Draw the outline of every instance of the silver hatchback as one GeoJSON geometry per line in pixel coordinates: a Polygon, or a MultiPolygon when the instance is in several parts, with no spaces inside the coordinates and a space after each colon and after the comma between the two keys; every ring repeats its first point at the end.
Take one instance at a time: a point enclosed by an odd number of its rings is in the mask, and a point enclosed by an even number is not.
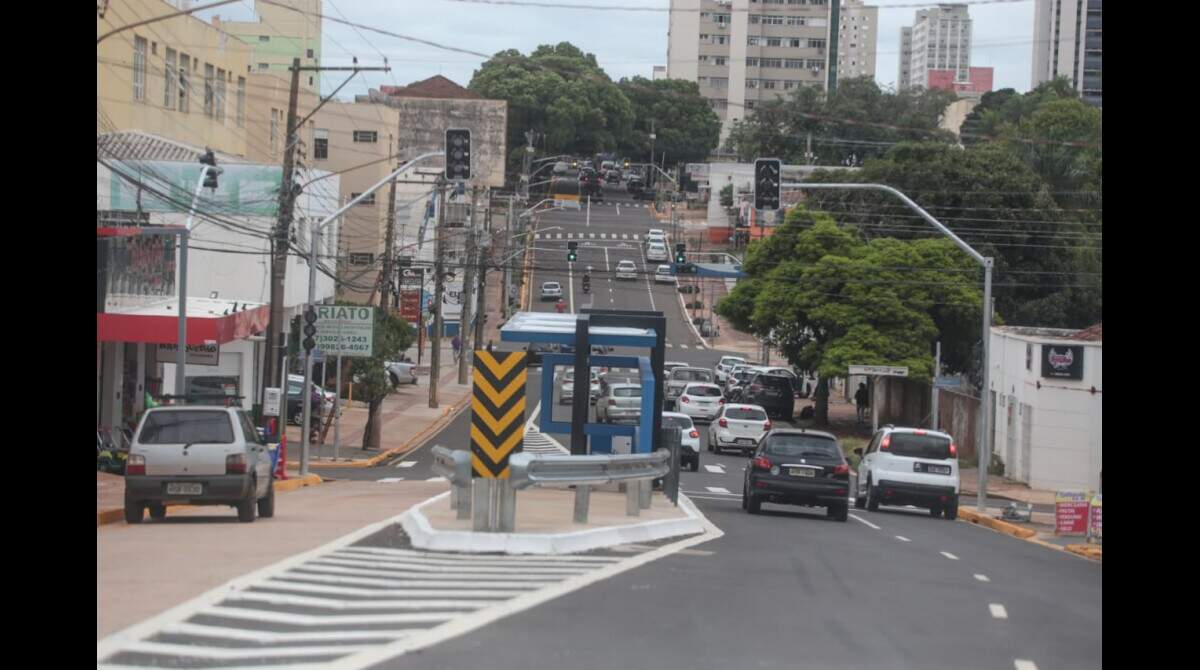
{"type": "Polygon", "coordinates": [[[609,385],[598,399],[596,405],[596,413],[597,421],[604,423],[614,423],[620,421],[638,421],[641,417],[642,385],[634,383],[617,383],[609,385]]]}

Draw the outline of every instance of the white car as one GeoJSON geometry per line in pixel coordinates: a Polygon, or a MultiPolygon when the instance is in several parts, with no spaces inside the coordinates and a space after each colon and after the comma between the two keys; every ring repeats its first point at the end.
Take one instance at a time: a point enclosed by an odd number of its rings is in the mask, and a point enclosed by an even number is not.
{"type": "Polygon", "coordinates": [[[720,454],[726,449],[737,449],[748,455],[756,449],[763,436],[771,429],[772,425],[764,408],[758,405],[738,404],[726,404],[716,420],[709,428],[708,436],[708,450],[720,454]]]}
{"type": "Polygon", "coordinates": [[[691,383],[684,387],[683,391],[676,401],[677,411],[693,418],[710,422],[718,416],[725,402],[721,389],[718,385],[711,383],[691,383]]]}
{"type": "Polygon", "coordinates": [[[717,383],[724,385],[728,379],[728,374],[735,365],[742,364],[747,364],[746,358],[735,356],[723,356],[714,368],[714,375],[717,383]]]}
{"type": "Polygon", "coordinates": [[[658,265],[656,271],[654,279],[656,283],[676,283],[676,276],[672,273],[672,269],[670,265],[658,265]]]}
{"type": "Polygon", "coordinates": [[[665,244],[659,242],[651,241],[647,248],[646,255],[647,261],[664,262],[669,259],[668,252],[665,244]]]}
{"type": "MultiPolygon", "coordinates": [[[[559,404],[569,404],[573,401],[574,391],[574,377],[575,373],[573,367],[566,367],[560,371],[555,389],[559,404]]],[[[589,388],[589,403],[594,404],[601,391],[600,374],[599,368],[593,368],[590,373],[589,388]]]]}
{"type": "Polygon", "coordinates": [[[558,282],[550,281],[548,282],[544,282],[541,287],[541,300],[556,300],[562,298],[563,294],[561,284],[558,282]]]}
{"type": "Polygon", "coordinates": [[[634,262],[630,260],[622,260],[617,263],[615,275],[617,279],[637,279],[637,268],[634,262]]]}
{"type": "Polygon", "coordinates": [[[700,434],[691,417],[683,413],[669,412],[662,412],[662,428],[679,428],[681,432],[681,450],[680,457],[681,467],[688,466],[693,473],[699,470],[700,434]]]}
{"type": "Polygon", "coordinates": [[[665,243],[666,232],[662,229],[648,229],[646,235],[646,239],[658,238],[665,243]]]}
{"type": "Polygon", "coordinates": [[[939,431],[911,428],[896,427],[888,425],[877,431],[866,449],[858,448],[853,451],[862,458],[856,472],[855,507],[876,510],[884,500],[890,505],[911,505],[929,509],[931,516],[942,516],[950,520],[956,519],[960,484],[957,448],[949,434],[939,431]]]}

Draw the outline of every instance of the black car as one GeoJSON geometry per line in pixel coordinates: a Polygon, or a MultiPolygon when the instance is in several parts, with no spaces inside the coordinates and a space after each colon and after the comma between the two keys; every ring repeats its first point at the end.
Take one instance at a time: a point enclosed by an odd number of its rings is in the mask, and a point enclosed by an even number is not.
{"type": "Polygon", "coordinates": [[[556,353],[557,350],[554,344],[540,343],[531,343],[526,347],[527,357],[527,366],[540,366],[542,363],[542,355],[545,353],[556,353]]]}
{"type": "Polygon", "coordinates": [[[790,422],[793,417],[794,403],[795,399],[791,378],[783,375],[774,375],[766,373],[756,373],[744,387],[741,397],[741,402],[762,406],[771,418],[790,422]]]}
{"type": "Polygon", "coordinates": [[[627,177],[626,184],[627,191],[632,194],[635,194],[643,190],[644,184],[641,178],[635,175],[627,177]]]}
{"type": "Polygon", "coordinates": [[[768,432],[761,440],[751,462],[745,469],[742,506],[749,514],[759,514],[762,502],[813,507],[826,507],[827,517],[844,522],[848,517],[849,467],[835,437],[829,433],[799,429],[775,429],[768,432]]]}

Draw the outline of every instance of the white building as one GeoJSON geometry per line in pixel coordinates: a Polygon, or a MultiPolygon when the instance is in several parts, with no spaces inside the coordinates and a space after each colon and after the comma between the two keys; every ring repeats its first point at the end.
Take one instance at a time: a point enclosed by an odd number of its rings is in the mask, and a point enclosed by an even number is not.
{"type": "Polygon", "coordinates": [[[1035,0],[1032,68],[1032,87],[1060,76],[1066,76],[1080,93],[1083,100],[1096,106],[1102,106],[1102,0],[1035,0]]]}
{"type": "Polygon", "coordinates": [[[1084,330],[1013,327],[993,327],[991,334],[991,377],[994,426],[993,451],[1005,464],[1005,475],[1039,489],[1099,489],[1102,464],[1102,332],[1100,324],[1084,330]]]}
{"type": "Polygon", "coordinates": [[[939,4],[936,8],[917,10],[913,26],[901,28],[901,40],[898,87],[902,89],[928,86],[928,70],[956,70],[956,81],[968,81],[970,73],[970,59],[972,24],[966,4],[939,4]]]}
{"type": "Polygon", "coordinates": [[[667,70],[666,66],[653,66],[652,73],[652,80],[656,81],[659,80],[668,78],[667,70]]]}
{"type": "Polygon", "coordinates": [[[876,49],[878,34],[878,7],[864,5],[863,0],[844,0],[840,9],[838,51],[837,55],[838,65],[837,71],[839,80],[867,76],[874,78],[876,65],[876,49]]]}

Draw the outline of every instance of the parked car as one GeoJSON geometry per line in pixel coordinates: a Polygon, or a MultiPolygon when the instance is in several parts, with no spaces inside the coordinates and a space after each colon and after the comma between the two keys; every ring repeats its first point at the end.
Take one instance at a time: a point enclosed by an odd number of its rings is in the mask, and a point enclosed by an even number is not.
{"type": "Polygon", "coordinates": [[[857,472],[855,507],[877,510],[879,504],[910,505],[928,509],[933,517],[941,515],[951,520],[957,517],[960,484],[957,448],[949,434],[938,431],[892,426],[888,425],[876,432],[865,451],[861,447],[854,451],[861,459],[857,472]]]}
{"type": "Polygon", "coordinates": [[[664,264],[657,266],[654,279],[656,283],[676,283],[676,278],[672,270],[672,266],[664,264]]]}
{"type": "Polygon", "coordinates": [[[714,376],[717,383],[721,384],[725,384],[729,372],[736,364],[747,364],[746,358],[735,356],[723,356],[714,368],[714,376]]]}
{"type": "Polygon", "coordinates": [[[799,396],[802,387],[798,375],[791,369],[784,367],[759,366],[757,371],[768,374],[788,377],[795,396],[799,396]]]}
{"type": "Polygon", "coordinates": [[[678,397],[676,405],[678,412],[690,416],[694,420],[713,421],[719,413],[725,401],[719,386],[712,383],[691,383],[686,386],[678,397]]]}
{"type": "Polygon", "coordinates": [[[546,281],[541,286],[541,301],[553,300],[557,300],[563,297],[563,293],[561,283],[554,281],[546,281]]]}
{"type": "Polygon", "coordinates": [[[692,418],[685,414],[670,412],[662,413],[662,428],[679,428],[682,432],[680,455],[681,468],[686,466],[693,472],[698,471],[699,466],[700,434],[693,422],[692,418]]]}
{"type": "Polygon", "coordinates": [[[415,364],[410,362],[386,362],[385,366],[389,374],[393,386],[397,386],[401,384],[411,384],[416,385],[418,380],[415,371],[415,364]]]}
{"type": "Polygon", "coordinates": [[[130,448],[130,454],[126,465],[124,514],[127,524],[141,523],[147,507],[153,520],[165,518],[167,504],[228,505],[236,508],[239,522],[253,522],[258,515],[269,519],[274,513],[273,467],[268,447],[245,411],[234,408],[183,405],[151,408],[143,416],[130,448]]]}
{"type": "Polygon", "coordinates": [[[835,437],[829,433],[799,429],[774,429],[767,433],[754,453],[754,458],[745,469],[742,506],[749,514],[759,514],[763,502],[792,505],[826,507],[827,517],[844,523],[848,517],[849,467],[835,437]]]}
{"type": "MultiPolygon", "coordinates": [[[[574,383],[575,371],[573,367],[566,367],[561,370],[555,388],[556,397],[559,404],[569,404],[573,401],[574,393],[574,383]]],[[[594,368],[590,371],[589,390],[589,403],[594,404],[601,391],[600,369],[594,368]]]]}
{"type": "Polygon", "coordinates": [[[685,367],[673,369],[667,376],[664,393],[667,409],[674,409],[675,401],[680,395],[688,384],[693,382],[704,383],[710,383],[714,382],[712,370],[706,368],[685,367]]]}
{"type": "Polygon", "coordinates": [[[615,275],[617,279],[637,279],[637,267],[632,260],[622,260],[617,263],[615,275]]]}
{"type": "Polygon", "coordinates": [[[756,372],[745,387],[741,395],[742,401],[746,403],[758,405],[764,408],[771,417],[790,422],[793,417],[795,398],[791,378],[784,376],[760,372],[756,372]]]}
{"type": "Polygon", "coordinates": [[[669,260],[669,255],[665,244],[651,241],[647,247],[646,252],[646,260],[654,262],[665,262],[669,260]]]}
{"type": "Polygon", "coordinates": [[[641,404],[642,388],[640,384],[634,383],[615,383],[609,385],[603,394],[597,399],[596,410],[597,421],[604,423],[614,423],[620,421],[639,421],[641,416],[641,404]]]}
{"type": "Polygon", "coordinates": [[[753,405],[726,403],[708,430],[708,451],[720,454],[727,449],[738,449],[748,455],[756,448],[763,435],[771,429],[772,425],[763,407],[753,405]]]}
{"type": "MultiPolygon", "coordinates": [[[[304,375],[289,374],[287,392],[287,415],[288,422],[294,425],[301,425],[303,408],[301,395],[304,379],[304,375]]],[[[310,387],[310,400],[312,404],[312,414],[324,416],[333,411],[337,401],[336,394],[330,391],[325,391],[314,383],[310,387]],[[319,405],[316,398],[321,398],[319,405]]]]}

